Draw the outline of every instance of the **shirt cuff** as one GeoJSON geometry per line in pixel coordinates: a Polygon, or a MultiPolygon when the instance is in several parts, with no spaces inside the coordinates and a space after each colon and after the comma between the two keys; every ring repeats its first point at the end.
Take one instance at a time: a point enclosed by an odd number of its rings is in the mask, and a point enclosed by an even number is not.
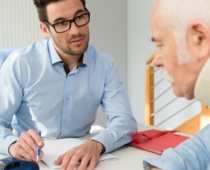
{"type": "Polygon", "coordinates": [[[8,136],[0,143],[0,153],[3,154],[10,156],[11,156],[9,152],[9,146],[13,143],[18,140],[18,137],[14,136],[10,136],[12,135],[8,136]]]}
{"type": "Polygon", "coordinates": [[[153,158],[145,159],[146,162],[161,169],[168,170],[181,170],[186,169],[184,165],[185,165],[184,160],[180,156],[179,154],[175,152],[173,148],[168,148],[170,149],[165,150],[161,156],[157,158],[153,158]]]}
{"type": "Polygon", "coordinates": [[[151,170],[153,168],[158,168],[150,164],[145,161],[143,161],[144,170],[151,170]]]}
{"type": "Polygon", "coordinates": [[[105,148],[105,152],[103,153],[108,153],[114,150],[115,149],[114,144],[110,141],[112,141],[109,137],[108,135],[100,134],[98,134],[98,135],[92,138],[91,139],[101,143],[105,148]]]}

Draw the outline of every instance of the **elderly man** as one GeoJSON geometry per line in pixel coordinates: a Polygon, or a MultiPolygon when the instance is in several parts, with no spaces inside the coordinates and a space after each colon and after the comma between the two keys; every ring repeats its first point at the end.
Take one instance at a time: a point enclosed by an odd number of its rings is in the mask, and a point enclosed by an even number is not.
{"type": "MultiPolygon", "coordinates": [[[[163,76],[169,81],[170,81],[173,87],[173,91],[176,95],[190,100],[194,98],[207,105],[210,105],[210,83],[209,79],[210,69],[210,13],[209,11],[210,1],[208,0],[156,0],[151,19],[152,33],[152,40],[157,44],[157,48],[153,64],[156,67],[162,67],[163,76]]],[[[206,170],[210,162],[210,125],[208,125],[194,136],[184,142],[174,149],[169,149],[165,151],[161,157],[152,159],[145,159],[144,164],[145,170],[154,170],[158,169],[169,170],[206,170]]]]}
{"type": "MultiPolygon", "coordinates": [[[[67,151],[54,162],[57,165],[61,164],[61,169],[73,170],[77,163],[82,162],[77,170],[92,170],[98,161],[101,153],[106,153],[114,150],[132,141],[132,137],[137,131],[137,125],[132,113],[129,100],[119,74],[112,57],[97,51],[93,46],[89,45],[89,29],[90,13],[86,7],[85,0],[33,0],[38,12],[40,23],[40,28],[44,35],[50,39],[38,42],[30,46],[23,48],[12,53],[5,62],[0,72],[0,153],[14,156],[19,158],[23,157],[36,160],[36,146],[44,147],[44,140],[50,140],[74,137],[80,137],[88,134],[92,125],[95,120],[98,106],[101,104],[104,112],[108,115],[107,128],[98,135],[92,138],[83,144],[67,151]],[[7,128],[12,121],[13,133],[7,128]],[[42,133],[42,138],[37,133],[40,129],[42,133]]],[[[44,154],[41,150],[41,158],[44,154]]]]}

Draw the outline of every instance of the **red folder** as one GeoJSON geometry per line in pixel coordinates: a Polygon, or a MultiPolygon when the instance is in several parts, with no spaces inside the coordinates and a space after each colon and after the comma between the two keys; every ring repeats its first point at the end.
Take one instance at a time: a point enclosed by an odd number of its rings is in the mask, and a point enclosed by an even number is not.
{"type": "Polygon", "coordinates": [[[189,137],[178,135],[177,135],[173,133],[178,131],[161,131],[152,129],[152,130],[145,131],[137,133],[133,136],[133,142],[129,143],[129,145],[143,149],[160,155],[164,152],[163,151],[169,148],[174,148],[186,140],[190,138],[189,137]]]}

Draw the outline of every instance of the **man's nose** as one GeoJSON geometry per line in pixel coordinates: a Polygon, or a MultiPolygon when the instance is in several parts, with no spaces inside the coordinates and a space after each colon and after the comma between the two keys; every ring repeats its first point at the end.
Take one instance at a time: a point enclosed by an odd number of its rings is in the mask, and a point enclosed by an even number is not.
{"type": "Polygon", "coordinates": [[[155,67],[163,67],[163,59],[160,54],[155,53],[155,56],[152,62],[152,65],[155,67]]]}
{"type": "Polygon", "coordinates": [[[72,21],[70,31],[71,35],[76,35],[80,34],[80,28],[73,22],[72,21]]]}

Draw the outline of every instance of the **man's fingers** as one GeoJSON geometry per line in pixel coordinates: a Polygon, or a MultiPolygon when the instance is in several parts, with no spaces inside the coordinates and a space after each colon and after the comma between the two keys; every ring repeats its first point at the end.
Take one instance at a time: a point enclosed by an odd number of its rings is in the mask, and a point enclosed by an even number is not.
{"type": "Polygon", "coordinates": [[[96,165],[99,160],[99,158],[95,158],[91,159],[89,166],[88,165],[87,170],[93,170],[94,169],[96,165]]]}
{"type": "Polygon", "coordinates": [[[9,148],[10,150],[9,151],[12,156],[17,158],[21,158],[24,157],[28,159],[33,159],[33,157],[29,154],[16,142],[17,143],[12,144],[9,148]]]}
{"type": "Polygon", "coordinates": [[[20,138],[21,139],[25,141],[33,150],[36,154],[37,146],[33,138],[26,132],[22,132],[20,138]]]}
{"type": "MultiPolygon", "coordinates": [[[[63,170],[66,170],[68,166],[71,159],[72,158],[68,155],[65,155],[62,162],[61,169],[61,170],[65,169],[63,170]]],[[[74,169],[69,169],[71,170],[75,169],[73,168],[74,169]]]]}
{"type": "Polygon", "coordinates": [[[74,170],[75,166],[81,161],[81,163],[78,170],[84,170],[88,165],[89,170],[93,170],[96,164],[100,158],[101,148],[96,142],[90,141],[92,142],[86,142],[81,145],[74,148],[73,148],[65,153],[63,157],[57,158],[59,159],[54,162],[56,164],[61,163],[61,169],[63,169],[74,170]],[[90,164],[90,165],[87,164],[91,163],[90,164]]]}
{"type": "Polygon", "coordinates": [[[21,153],[22,157],[26,158],[27,159],[35,160],[36,162],[36,159],[35,159],[30,155],[22,148],[21,149],[21,153]]]}
{"type": "MultiPolygon", "coordinates": [[[[44,144],[40,136],[37,132],[33,130],[29,130],[28,132],[22,132],[19,139],[14,143],[9,146],[9,150],[10,154],[14,157],[18,157],[19,158],[24,157],[28,159],[31,159],[36,160],[37,146],[38,144],[41,148],[45,145],[44,144]]],[[[43,151],[41,149],[41,155],[39,156],[43,157],[44,155],[43,151]]]]}
{"type": "Polygon", "coordinates": [[[44,142],[42,140],[41,136],[35,131],[31,129],[29,130],[27,131],[29,132],[27,132],[35,142],[35,144],[40,146],[42,148],[44,146],[44,142]]]}
{"type": "Polygon", "coordinates": [[[30,155],[20,146],[18,146],[15,148],[18,154],[17,153],[14,157],[18,158],[22,158],[23,157],[27,159],[32,159],[34,158],[30,156],[32,155],[30,155]]]}
{"type": "Polygon", "coordinates": [[[44,151],[43,153],[42,149],[40,149],[41,151],[40,157],[43,157],[44,155],[44,151]]]}
{"type": "Polygon", "coordinates": [[[85,169],[90,161],[90,157],[88,156],[84,156],[81,161],[81,163],[78,169],[79,170],[85,170],[85,169]]]}
{"type": "Polygon", "coordinates": [[[55,166],[56,165],[60,165],[62,162],[65,155],[61,155],[58,159],[54,161],[55,166]]]}
{"type": "MultiPolygon", "coordinates": [[[[73,170],[77,163],[80,161],[81,157],[82,156],[80,156],[78,154],[74,155],[71,159],[70,164],[69,162],[68,168],[69,170],[73,170]]],[[[62,164],[63,164],[63,163],[62,162],[62,164]]]]}
{"type": "Polygon", "coordinates": [[[36,152],[34,152],[33,148],[29,147],[31,146],[27,144],[23,139],[19,138],[17,141],[17,145],[19,145],[25,152],[31,156],[31,158],[35,159],[36,157],[36,152]]]}

